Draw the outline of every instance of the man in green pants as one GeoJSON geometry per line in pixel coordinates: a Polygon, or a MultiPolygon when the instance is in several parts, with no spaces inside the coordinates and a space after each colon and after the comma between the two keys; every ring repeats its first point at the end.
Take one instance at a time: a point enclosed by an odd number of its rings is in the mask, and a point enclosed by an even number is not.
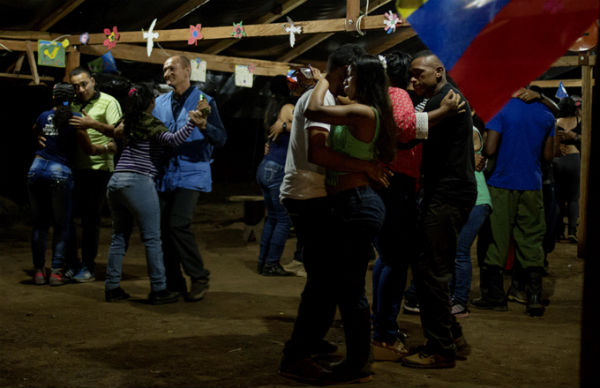
{"type": "Polygon", "coordinates": [[[508,253],[510,237],[513,236],[516,248],[515,258],[526,272],[527,312],[532,316],[541,316],[544,312],[542,301],[542,279],[544,256],[542,244],[546,228],[545,224],[542,187],[541,159],[551,160],[553,153],[554,133],[554,116],[546,106],[539,102],[527,103],[517,98],[512,98],[505,106],[486,126],[489,130],[485,150],[486,157],[497,154],[496,167],[487,181],[494,209],[490,216],[492,240],[488,248],[481,268],[482,284],[487,285],[486,289],[482,289],[482,297],[473,301],[473,305],[478,308],[506,311],[507,305],[503,285],[503,271],[508,253]]]}

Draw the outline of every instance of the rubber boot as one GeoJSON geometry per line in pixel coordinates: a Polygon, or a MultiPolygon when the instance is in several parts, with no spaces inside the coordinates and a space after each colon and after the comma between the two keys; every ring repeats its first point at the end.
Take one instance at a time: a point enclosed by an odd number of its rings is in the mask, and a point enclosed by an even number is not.
{"type": "Polygon", "coordinates": [[[481,268],[482,278],[484,275],[487,283],[487,290],[486,294],[479,298],[472,301],[472,304],[479,309],[485,309],[499,311],[508,311],[504,288],[504,283],[503,268],[496,266],[485,266],[481,268]]]}
{"type": "Polygon", "coordinates": [[[543,269],[539,267],[533,267],[527,269],[527,282],[526,286],[527,302],[526,312],[531,316],[542,316],[545,309],[542,300],[542,275],[543,269]]]}

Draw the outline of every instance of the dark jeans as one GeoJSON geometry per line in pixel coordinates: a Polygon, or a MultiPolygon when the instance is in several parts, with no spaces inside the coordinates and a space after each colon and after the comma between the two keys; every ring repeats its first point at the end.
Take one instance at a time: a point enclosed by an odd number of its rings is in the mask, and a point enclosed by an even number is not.
{"type": "Polygon", "coordinates": [[[556,196],[560,211],[560,216],[558,222],[558,230],[559,234],[564,233],[564,224],[563,219],[566,215],[568,219],[568,235],[576,235],[579,210],[580,168],[581,161],[579,152],[573,154],[569,154],[553,160],[555,184],[556,190],[556,196]]]}
{"type": "MultiPolygon", "coordinates": [[[[102,209],[106,195],[106,187],[110,178],[113,173],[102,170],[93,170],[76,170],[74,173],[75,182],[74,203],[75,209],[74,216],[80,215],[82,228],[81,235],[81,251],[82,263],[92,274],[95,270],[95,260],[97,256],[99,239],[102,209]]],[[[69,250],[70,260],[75,261],[77,256],[77,240],[74,225],[71,229],[71,234],[69,250]]]]}
{"type": "Polygon", "coordinates": [[[455,259],[458,236],[468,218],[471,208],[454,206],[447,203],[423,203],[418,226],[420,253],[413,267],[413,271],[420,308],[421,321],[428,347],[431,351],[441,353],[453,357],[456,351],[454,340],[462,335],[462,329],[451,312],[449,286],[455,270],[455,259]]]}
{"type": "Polygon", "coordinates": [[[263,159],[257,170],[256,177],[264,197],[265,206],[267,213],[260,241],[260,249],[258,261],[260,265],[275,265],[279,263],[288,238],[291,226],[291,221],[287,211],[280,201],[280,186],[284,176],[284,166],[270,160],[263,159]]]}
{"type": "Polygon", "coordinates": [[[200,193],[199,191],[180,188],[170,192],[159,193],[161,212],[161,234],[167,283],[167,288],[174,291],[179,291],[186,288],[186,283],[180,268],[181,264],[185,272],[193,281],[200,280],[208,280],[210,272],[205,269],[191,226],[195,209],[200,193]]]}
{"type": "Polygon", "coordinates": [[[35,157],[27,176],[27,187],[32,214],[33,229],[32,234],[32,248],[33,264],[36,269],[43,269],[45,265],[45,254],[49,228],[53,227],[52,261],[50,266],[54,269],[65,268],[66,253],[69,236],[69,226],[71,218],[72,204],[73,178],[70,168],[60,163],[35,157]]]}
{"type": "Polygon", "coordinates": [[[415,248],[417,215],[416,192],[416,179],[402,174],[398,174],[391,177],[389,187],[379,192],[386,209],[385,220],[380,232],[375,240],[375,244],[380,255],[374,267],[372,276],[373,284],[373,339],[391,344],[396,340],[398,328],[397,320],[406,283],[409,264],[414,261],[416,253],[415,248]]]}

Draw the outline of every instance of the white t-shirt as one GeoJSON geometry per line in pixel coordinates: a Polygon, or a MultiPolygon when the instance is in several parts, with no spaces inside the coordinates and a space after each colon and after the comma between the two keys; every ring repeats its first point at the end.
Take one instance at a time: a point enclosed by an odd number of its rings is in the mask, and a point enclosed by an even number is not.
{"type": "MultiPolygon", "coordinates": [[[[313,89],[311,89],[303,94],[297,102],[294,109],[294,113],[290,135],[285,166],[285,175],[280,188],[280,199],[287,198],[302,200],[323,197],[327,195],[325,184],[325,169],[308,161],[309,127],[319,127],[329,131],[330,129],[330,124],[308,120],[304,115],[306,109],[313,89]]],[[[327,90],[324,100],[324,105],[327,106],[335,105],[335,97],[327,90]]]]}

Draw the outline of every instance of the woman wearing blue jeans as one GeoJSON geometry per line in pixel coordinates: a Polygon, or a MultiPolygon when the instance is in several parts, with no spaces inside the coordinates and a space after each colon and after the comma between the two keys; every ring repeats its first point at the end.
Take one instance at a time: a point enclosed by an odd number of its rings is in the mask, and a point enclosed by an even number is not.
{"type": "Polygon", "coordinates": [[[203,109],[209,109],[204,99],[199,102],[198,110],[189,112],[190,122],[180,130],[174,133],[169,132],[162,122],[151,115],[154,105],[153,91],[147,85],[139,84],[129,90],[125,114],[122,126],[124,133],[124,148],[107,188],[107,195],[113,221],[113,233],[108,257],[105,287],[105,300],[109,302],[127,299],[129,295],[120,287],[122,264],[134,223],[138,225],[145,248],[151,289],[148,299],[151,304],[161,304],[177,302],[179,293],[167,290],[160,229],[160,205],[154,181],[160,170],[164,145],[176,146],[182,143],[196,127],[205,129],[207,112],[199,113],[203,109]]]}
{"type": "MultiPolygon", "coordinates": [[[[477,184],[477,196],[476,203],[470,213],[467,221],[461,230],[457,243],[457,249],[455,263],[455,274],[452,297],[452,314],[458,317],[465,317],[469,315],[469,311],[467,307],[472,279],[472,265],[470,251],[473,243],[481,227],[491,212],[492,206],[490,195],[487,186],[484,175],[482,171],[475,171],[475,176],[477,184]]],[[[474,127],[474,132],[473,139],[476,157],[481,154],[483,147],[483,138],[479,131],[474,127]]]]}
{"type": "Polygon", "coordinates": [[[91,144],[86,131],[78,131],[68,123],[72,115],[70,104],[75,94],[74,86],[67,83],[56,83],[52,92],[54,108],[39,115],[33,130],[44,142],[44,147],[37,152],[27,175],[27,187],[32,213],[33,228],[32,235],[32,253],[35,272],[33,280],[35,284],[41,285],[48,282],[53,286],[65,284],[64,274],[70,263],[66,263],[66,255],[72,211],[73,178],[71,166],[78,140],[87,154],[100,154],[114,151],[115,144],[101,145],[91,144]],[[45,267],[45,253],[50,225],[53,227],[53,235],[51,272],[48,276],[45,267]]]}

